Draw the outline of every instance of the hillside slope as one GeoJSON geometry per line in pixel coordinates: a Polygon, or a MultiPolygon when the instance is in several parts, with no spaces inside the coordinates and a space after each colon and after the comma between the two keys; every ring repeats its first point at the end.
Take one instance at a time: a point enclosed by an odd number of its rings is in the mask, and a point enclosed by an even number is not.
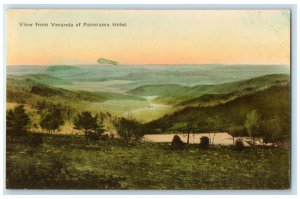
{"type": "Polygon", "coordinates": [[[43,100],[41,99],[49,100],[79,103],[79,102],[83,101],[90,102],[103,102],[109,100],[135,100],[142,101],[146,100],[140,97],[117,93],[103,92],[74,91],[64,89],[53,86],[60,85],[73,84],[67,80],[66,80],[46,74],[33,74],[35,75],[13,76],[7,76],[7,102],[11,102],[20,103],[30,104],[34,103],[38,100],[43,100]]]}
{"type": "Polygon", "coordinates": [[[130,90],[128,93],[135,95],[142,96],[149,96],[153,95],[158,96],[155,100],[155,102],[164,104],[179,105],[186,105],[190,103],[194,103],[194,101],[189,102],[187,101],[194,98],[198,98],[204,95],[212,94],[216,96],[218,95],[222,98],[224,97],[223,94],[230,94],[232,95],[239,92],[239,95],[245,94],[249,92],[257,91],[263,89],[267,88],[273,85],[285,84],[289,82],[289,75],[283,74],[273,74],[271,75],[266,75],[251,79],[228,83],[216,85],[202,85],[191,87],[174,84],[154,85],[149,85],[143,86],[130,90]]]}
{"type": "Polygon", "coordinates": [[[27,74],[29,75],[17,76],[7,75],[7,85],[10,86],[26,87],[30,87],[34,85],[40,84],[49,85],[68,85],[72,84],[72,82],[64,79],[52,76],[48,74],[27,74]]]}
{"type": "MultiPolygon", "coordinates": [[[[186,130],[188,123],[193,123],[193,129],[198,132],[227,130],[233,127],[238,127],[243,126],[246,116],[249,113],[253,110],[257,110],[261,116],[261,120],[267,120],[279,117],[280,125],[290,125],[290,84],[286,85],[280,85],[272,86],[266,89],[240,97],[226,103],[213,106],[201,107],[190,107],[188,106],[173,113],[174,114],[167,115],[159,119],[146,124],[147,130],[148,128],[150,133],[156,132],[179,131],[186,130]]],[[[290,130],[290,127],[286,128],[290,130]]]]}
{"type": "Polygon", "coordinates": [[[71,73],[77,73],[81,71],[81,69],[77,67],[68,65],[52,65],[54,66],[49,66],[46,70],[46,72],[51,73],[66,73],[64,72],[71,73]]]}

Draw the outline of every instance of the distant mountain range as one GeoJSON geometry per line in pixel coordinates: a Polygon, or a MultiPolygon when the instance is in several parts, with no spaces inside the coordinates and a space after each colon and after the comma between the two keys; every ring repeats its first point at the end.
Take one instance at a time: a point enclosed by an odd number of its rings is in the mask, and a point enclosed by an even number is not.
{"type": "Polygon", "coordinates": [[[249,93],[261,90],[267,88],[272,85],[285,84],[289,81],[289,75],[283,74],[273,74],[271,75],[267,75],[245,80],[228,83],[213,85],[201,85],[190,87],[177,84],[170,84],[148,85],[141,86],[131,90],[127,92],[132,95],[143,96],[159,96],[154,100],[158,103],[174,105],[180,106],[195,105],[199,105],[202,103],[206,102],[213,100],[221,100],[230,99],[236,96],[240,96],[249,93]]]}
{"type": "Polygon", "coordinates": [[[70,73],[71,72],[73,73],[80,72],[81,69],[77,67],[68,65],[56,65],[52,66],[49,66],[46,70],[46,72],[51,73],[62,73],[66,72],[70,73]]]}

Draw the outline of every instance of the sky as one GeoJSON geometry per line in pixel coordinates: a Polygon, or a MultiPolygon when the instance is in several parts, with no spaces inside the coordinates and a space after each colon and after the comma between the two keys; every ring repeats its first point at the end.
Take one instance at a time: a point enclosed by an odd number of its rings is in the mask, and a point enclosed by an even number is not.
{"type": "Polygon", "coordinates": [[[7,65],[43,65],[66,64],[97,64],[97,58],[103,58],[116,61],[123,64],[260,64],[264,65],[273,64],[279,64],[290,65],[290,10],[48,10],[12,9],[7,11],[6,43],[7,47],[7,65]],[[109,27],[84,27],[83,23],[109,24],[109,27]],[[52,27],[50,23],[72,23],[74,27],[52,27]],[[113,27],[112,23],[126,23],[125,27],[113,27]],[[49,27],[35,27],[36,23],[47,23],[49,27]],[[31,27],[20,26],[20,23],[33,23],[31,27]],[[81,23],[80,27],[76,27],[77,23],[81,23]]]}

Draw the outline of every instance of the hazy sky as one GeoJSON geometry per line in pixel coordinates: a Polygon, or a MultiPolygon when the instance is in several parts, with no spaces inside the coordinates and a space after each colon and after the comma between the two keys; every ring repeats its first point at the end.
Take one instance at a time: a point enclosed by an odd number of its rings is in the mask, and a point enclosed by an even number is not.
{"type": "Polygon", "coordinates": [[[207,63],[240,64],[290,64],[290,12],[286,10],[204,10],[200,11],[192,10],[185,11],[179,10],[143,10],[63,10],[8,10],[7,15],[7,65],[18,64],[73,64],[92,63],[96,64],[99,57],[113,60],[126,64],[203,64],[207,63]],[[54,23],[81,23],[81,27],[50,27],[54,23]],[[84,22],[89,23],[108,23],[111,27],[82,27],[84,22]],[[111,23],[126,23],[127,27],[112,27],[111,23]],[[48,23],[49,27],[34,27],[36,23],[48,23]],[[21,22],[33,23],[32,27],[19,26],[21,22]]]}

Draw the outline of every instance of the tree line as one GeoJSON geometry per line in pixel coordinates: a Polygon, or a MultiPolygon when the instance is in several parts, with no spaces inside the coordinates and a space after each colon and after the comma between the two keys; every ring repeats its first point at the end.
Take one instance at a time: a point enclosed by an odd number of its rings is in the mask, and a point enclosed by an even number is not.
{"type": "MultiPolygon", "coordinates": [[[[39,116],[39,120],[37,123],[33,123],[28,113],[26,113],[24,105],[18,105],[13,109],[7,111],[7,115],[6,122],[7,132],[13,135],[20,135],[25,134],[30,127],[37,129],[41,128],[44,131],[51,133],[55,133],[60,132],[62,127],[67,119],[70,119],[71,114],[73,111],[69,106],[58,103],[47,103],[44,101],[38,101],[34,108],[39,116]]],[[[145,133],[143,125],[136,120],[131,118],[117,117],[113,117],[111,114],[107,113],[92,114],[91,112],[87,111],[82,111],[76,115],[71,119],[74,129],[82,131],[85,137],[86,143],[88,143],[88,140],[100,140],[101,138],[106,139],[108,135],[104,135],[105,129],[104,125],[104,121],[105,117],[108,117],[113,125],[118,134],[119,137],[126,142],[128,142],[132,140],[137,141],[141,139],[145,133]]]]}

